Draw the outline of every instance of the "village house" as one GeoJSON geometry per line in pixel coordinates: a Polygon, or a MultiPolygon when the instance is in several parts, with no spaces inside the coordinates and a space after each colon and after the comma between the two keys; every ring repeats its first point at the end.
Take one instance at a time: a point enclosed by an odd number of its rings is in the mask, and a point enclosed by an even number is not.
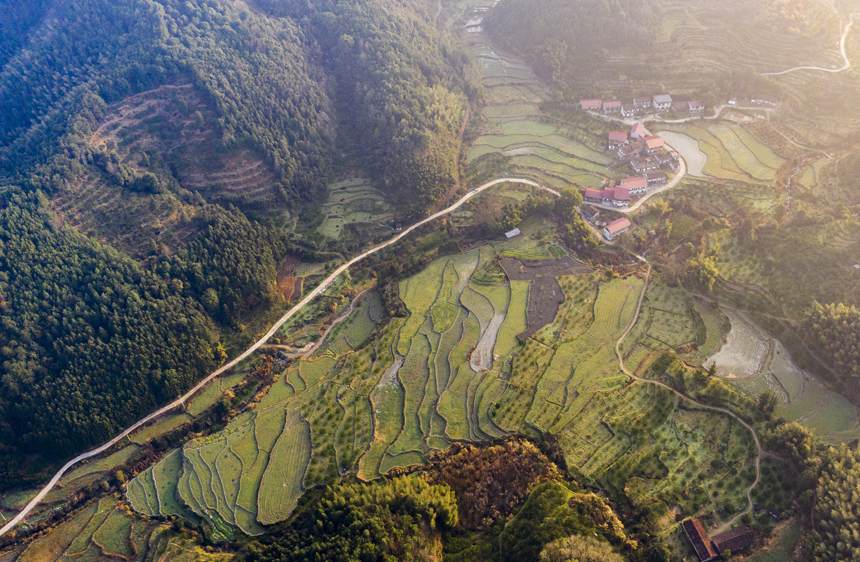
{"type": "Polygon", "coordinates": [[[590,223],[596,220],[599,216],[600,212],[597,208],[590,205],[584,205],[580,207],[580,211],[583,217],[590,223]]]}
{"type": "Polygon", "coordinates": [[[630,200],[630,195],[628,189],[623,187],[615,187],[614,191],[612,203],[615,207],[619,207],[624,208],[629,206],[630,200]]]}
{"type": "Polygon", "coordinates": [[[776,107],[779,102],[777,98],[770,96],[762,96],[760,95],[750,100],[753,104],[767,106],[772,107],[776,107]]]}
{"type": "Polygon", "coordinates": [[[626,218],[621,218],[609,223],[604,229],[604,237],[610,241],[628,230],[632,223],[626,218]]]}
{"type": "Polygon", "coordinates": [[[636,139],[643,138],[645,135],[646,137],[644,125],[641,123],[635,123],[631,129],[630,137],[636,139]]]}
{"type": "Polygon", "coordinates": [[[599,111],[602,107],[603,103],[601,99],[581,99],[580,102],[581,109],[585,111],[599,111]]]}
{"type": "Polygon", "coordinates": [[[583,197],[584,201],[591,203],[597,203],[599,204],[603,202],[603,191],[595,189],[586,189],[583,197]]]}
{"type": "Polygon", "coordinates": [[[688,102],[689,110],[692,113],[700,113],[704,111],[705,107],[704,103],[700,100],[694,100],[688,102]]]}
{"type": "Polygon", "coordinates": [[[701,562],[710,562],[719,558],[727,551],[733,554],[749,547],[753,542],[753,537],[747,526],[741,526],[713,537],[709,537],[699,519],[689,519],[682,522],[681,526],[701,562]]]}
{"type": "Polygon", "coordinates": [[[629,177],[621,180],[620,185],[628,190],[631,195],[646,193],[648,184],[646,177],[636,176],[634,177],[629,177]]]}
{"type": "Polygon", "coordinates": [[[660,94],[655,96],[654,94],[652,103],[654,108],[661,111],[665,111],[670,109],[672,103],[672,99],[670,95],[666,94],[660,94]]]}
{"type": "Polygon", "coordinates": [[[622,116],[625,117],[631,117],[635,115],[636,111],[635,107],[633,105],[627,104],[626,105],[622,105],[621,110],[622,116]]]}
{"type": "Polygon", "coordinates": [[[634,172],[638,174],[642,174],[646,172],[658,170],[660,165],[654,157],[645,157],[643,158],[636,158],[631,161],[631,166],[634,172]]]}
{"type": "Polygon", "coordinates": [[[665,172],[659,171],[646,173],[644,178],[646,181],[648,186],[661,185],[665,185],[668,181],[668,176],[665,172]]]}
{"type": "Polygon", "coordinates": [[[615,198],[615,188],[605,187],[602,191],[602,203],[604,204],[611,205],[615,198]]]}
{"type": "Polygon", "coordinates": [[[614,131],[608,132],[608,150],[616,150],[620,147],[628,144],[628,138],[627,133],[614,131]]]}
{"type": "Polygon", "coordinates": [[[668,159],[668,160],[664,162],[660,165],[665,166],[671,171],[675,171],[679,170],[680,166],[679,160],[675,159],[668,159]]]}
{"type": "Polygon", "coordinates": [[[633,103],[634,106],[637,111],[641,111],[646,109],[650,109],[652,105],[652,101],[651,97],[638,97],[634,98],[633,103]]]}
{"type": "Polygon", "coordinates": [[[689,111],[689,106],[687,101],[672,101],[671,108],[674,113],[685,113],[689,111]]]}
{"type": "Polygon", "coordinates": [[[645,141],[637,141],[618,149],[617,155],[620,160],[625,160],[636,157],[642,154],[646,147],[645,141]]]}
{"type": "Polygon", "coordinates": [[[645,137],[644,141],[645,141],[646,146],[644,150],[645,154],[653,154],[660,151],[664,148],[664,142],[662,138],[658,136],[654,135],[653,136],[645,137]]]}
{"type": "Polygon", "coordinates": [[[620,101],[616,100],[609,101],[603,101],[603,113],[612,113],[620,111],[622,105],[620,101]]]}

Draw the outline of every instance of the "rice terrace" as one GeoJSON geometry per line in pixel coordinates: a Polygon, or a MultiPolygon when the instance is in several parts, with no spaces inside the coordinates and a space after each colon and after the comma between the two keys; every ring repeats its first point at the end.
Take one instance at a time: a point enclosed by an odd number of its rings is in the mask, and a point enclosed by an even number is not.
{"type": "Polygon", "coordinates": [[[281,2],[49,0],[14,9],[0,41],[0,138],[0,562],[258,562],[319,560],[493,562],[840,562],[860,553],[860,196],[860,30],[847,0],[494,0],[281,2]]]}

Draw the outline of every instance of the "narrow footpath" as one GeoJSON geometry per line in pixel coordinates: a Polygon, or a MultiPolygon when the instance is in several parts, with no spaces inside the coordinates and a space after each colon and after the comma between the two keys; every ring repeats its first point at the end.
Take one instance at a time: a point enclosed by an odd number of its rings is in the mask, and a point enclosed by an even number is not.
{"type": "Polygon", "coordinates": [[[730,416],[739,422],[744,427],[750,431],[754,439],[758,452],[755,460],[756,478],[746,492],[749,505],[747,509],[739,513],[733,518],[719,527],[715,533],[722,532],[729,529],[739,518],[753,510],[752,491],[759,482],[761,477],[760,463],[763,456],[767,455],[754,428],[748,424],[736,414],[726,409],[700,403],[669,386],[659,381],[642,378],[629,371],[624,364],[623,356],[620,350],[620,346],[637,321],[639,316],[650,278],[652,267],[643,257],[636,257],[648,264],[645,280],[634,315],[629,325],[616,343],[615,350],[619,362],[620,370],[636,382],[643,384],[650,384],[660,387],[673,393],[681,399],[701,409],[722,413],[730,416]]]}

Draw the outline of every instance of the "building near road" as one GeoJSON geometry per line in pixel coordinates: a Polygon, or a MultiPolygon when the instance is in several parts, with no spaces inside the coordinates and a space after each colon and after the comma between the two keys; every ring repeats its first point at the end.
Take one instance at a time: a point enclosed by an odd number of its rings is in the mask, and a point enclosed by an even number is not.
{"type": "Polygon", "coordinates": [[[616,187],[614,190],[614,194],[612,202],[613,206],[623,208],[629,207],[630,199],[629,189],[622,187],[616,187]]]}
{"type": "Polygon", "coordinates": [[[689,105],[687,101],[672,101],[671,108],[674,113],[685,113],[689,111],[689,105]]]}
{"type": "Polygon", "coordinates": [[[590,224],[599,217],[600,212],[597,208],[590,205],[583,205],[580,209],[582,215],[590,224]]]}
{"type": "Polygon", "coordinates": [[[704,111],[705,107],[704,103],[700,100],[694,100],[688,102],[689,110],[692,113],[700,113],[704,111]]]}
{"type": "Polygon", "coordinates": [[[701,562],[710,562],[719,558],[727,551],[733,554],[749,547],[753,542],[753,535],[746,526],[741,526],[713,537],[709,537],[699,519],[689,519],[682,522],[681,526],[701,562]]]}
{"type": "Polygon", "coordinates": [[[635,109],[639,111],[651,108],[652,104],[652,97],[638,97],[634,98],[633,103],[635,109]]]}
{"type": "Polygon", "coordinates": [[[636,139],[644,138],[646,135],[644,125],[641,123],[635,123],[631,130],[630,137],[636,139]]]}
{"type": "Polygon", "coordinates": [[[670,95],[666,94],[659,94],[653,96],[652,104],[655,109],[663,111],[670,109],[672,103],[672,99],[670,95]]]}
{"type": "Polygon", "coordinates": [[[622,105],[621,109],[622,117],[631,117],[635,115],[636,111],[634,105],[630,104],[625,104],[627,105],[622,105]]]}
{"type": "Polygon", "coordinates": [[[505,233],[506,240],[507,239],[511,239],[516,237],[520,235],[521,233],[520,229],[516,228],[512,230],[505,233]]]}
{"type": "Polygon", "coordinates": [[[581,99],[580,102],[581,109],[586,111],[590,110],[594,110],[598,111],[602,108],[603,104],[602,99],[581,99]]]}
{"type": "Polygon", "coordinates": [[[612,113],[620,111],[622,106],[621,102],[617,100],[612,100],[608,101],[603,101],[603,113],[612,113]]]}
{"type": "Polygon", "coordinates": [[[647,154],[652,154],[663,149],[665,145],[664,140],[659,136],[653,135],[644,138],[646,146],[644,152],[647,154]]]}
{"type": "Polygon", "coordinates": [[[631,166],[635,173],[642,174],[646,172],[659,170],[660,165],[656,158],[648,156],[650,157],[638,158],[634,158],[631,162],[631,166]]]}
{"type": "Polygon", "coordinates": [[[611,222],[604,227],[604,237],[610,241],[628,230],[631,226],[631,222],[626,218],[621,218],[611,222]]]}
{"type": "Polygon", "coordinates": [[[665,172],[659,171],[645,173],[645,179],[648,186],[661,185],[665,185],[668,181],[668,176],[665,172]]]}
{"type": "Polygon", "coordinates": [[[603,202],[603,191],[595,189],[586,189],[583,197],[584,201],[592,203],[598,203],[598,204],[603,202]]]}
{"type": "Polygon", "coordinates": [[[631,195],[647,192],[648,183],[646,177],[636,176],[634,177],[629,177],[621,180],[620,185],[628,190],[631,195]]]}
{"type": "Polygon", "coordinates": [[[602,191],[602,203],[604,204],[611,205],[615,197],[615,189],[610,187],[605,187],[602,191]]]}

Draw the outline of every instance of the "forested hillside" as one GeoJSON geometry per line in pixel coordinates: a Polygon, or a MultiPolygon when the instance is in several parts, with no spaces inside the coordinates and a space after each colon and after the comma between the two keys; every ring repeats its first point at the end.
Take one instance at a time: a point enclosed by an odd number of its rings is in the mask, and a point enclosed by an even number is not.
{"type": "Polygon", "coordinates": [[[855,307],[842,304],[830,304],[825,306],[815,303],[803,320],[803,327],[809,337],[809,345],[817,351],[819,355],[841,374],[847,377],[852,377],[856,382],[860,377],[860,311],[855,307]]]}
{"type": "Polygon", "coordinates": [[[415,199],[409,204],[413,212],[423,212],[455,184],[459,135],[466,107],[466,96],[473,97],[477,92],[477,86],[466,80],[469,57],[447,37],[409,10],[392,6],[379,0],[356,2],[337,0],[309,3],[296,0],[261,0],[262,4],[273,14],[290,16],[305,23],[317,40],[322,53],[321,60],[332,78],[337,105],[348,137],[354,139],[359,154],[367,161],[373,176],[389,192],[415,199]]]}
{"type": "Polygon", "coordinates": [[[292,232],[296,215],[324,201],[336,170],[355,167],[390,195],[403,213],[422,214],[455,185],[466,99],[478,91],[467,83],[468,60],[452,38],[438,31],[419,5],[391,5],[375,0],[308,5],[208,0],[45,0],[31,3],[2,3],[0,34],[0,195],[3,201],[0,282],[3,309],[0,425],[4,486],[9,483],[24,451],[55,461],[107,439],[121,427],[188,388],[224,358],[216,334],[240,330],[240,318],[283,302],[273,283],[286,254],[313,256],[315,242],[292,232]]]}
{"type": "Polygon", "coordinates": [[[72,231],[60,231],[51,226],[52,216],[43,194],[4,195],[0,215],[0,286],[2,375],[0,387],[0,487],[11,483],[22,454],[41,453],[62,458],[94,443],[107,440],[121,428],[186,389],[215,366],[213,329],[200,307],[182,295],[175,284],[167,283],[122,255],[72,231]]]}

